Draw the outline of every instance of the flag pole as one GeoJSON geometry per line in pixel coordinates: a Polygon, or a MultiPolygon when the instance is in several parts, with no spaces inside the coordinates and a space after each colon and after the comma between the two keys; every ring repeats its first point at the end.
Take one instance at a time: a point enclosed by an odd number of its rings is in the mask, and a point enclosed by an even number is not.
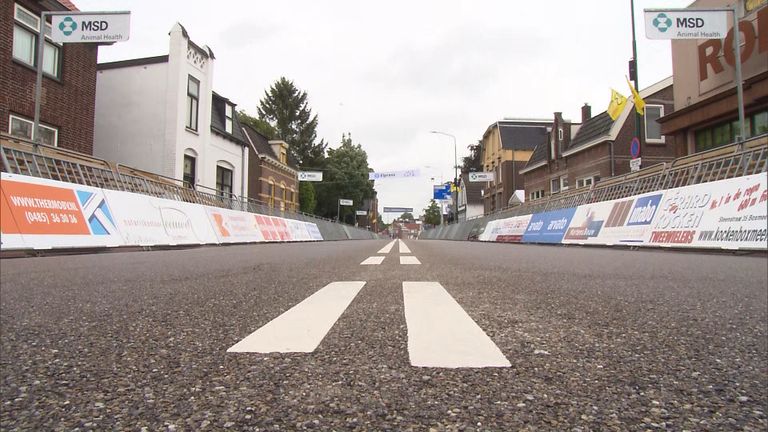
{"type": "MultiPolygon", "coordinates": [[[[637,51],[636,34],[635,23],[634,4],[634,0],[630,0],[632,27],[632,60],[634,64],[634,76],[630,77],[634,79],[634,86],[639,95],[640,90],[639,83],[639,68],[637,58],[637,51]]],[[[640,143],[640,152],[638,156],[642,156],[642,150],[644,146],[642,134],[642,128],[641,123],[642,119],[640,114],[637,110],[637,104],[635,101],[635,136],[640,143]]]]}

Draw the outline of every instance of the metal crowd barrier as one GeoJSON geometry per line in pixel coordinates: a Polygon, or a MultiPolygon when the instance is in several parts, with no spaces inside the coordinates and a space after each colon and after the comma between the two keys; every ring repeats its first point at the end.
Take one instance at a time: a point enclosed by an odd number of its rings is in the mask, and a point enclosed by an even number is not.
{"type": "Polygon", "coordinates": [[[182,181],[116,164],[114,166],[106,161],[74,152],[42,145],[35,146],[30,142],[4,136],[5,140],[0,145],[0,158],[2,162],[2,171],[10,173],[30,176],[100,188],[135,193],[173,200],[193,203],[316,223],[325,237],[325,232],[329,233],[332,240],[342,239],[340,234],[355,232],[347,238],[376,238],[370,231],[354,227],[347,227],[343,230],[335,230],[331,224],[338,225],[336,221],[297,211],[284,210],[254,199],[238,196],[198,185],[195,189],[184,186],[182,181]]]}
{"type": "MultiPolygon", "coordinates": [[[[484,227],[488,221],[518,216],[575,207],[580,205],[623,198],[654,191],[670,189],[761,173],[768,171],[768,134],[752,138],[741,145],[734,144],[680,158],[668,163],[659,164],[634,172],[597,182],[588,189],[578,189],[540,199],[460,222],[456,225],[468,225],[467,230],[459,230],[458,233],[476,230],[481,223],[484,227]]],[[[449,231],[440,226],[422,233],[421,238],[434,238],[467,239],[450,237],[457,230],[449,231]]]]}

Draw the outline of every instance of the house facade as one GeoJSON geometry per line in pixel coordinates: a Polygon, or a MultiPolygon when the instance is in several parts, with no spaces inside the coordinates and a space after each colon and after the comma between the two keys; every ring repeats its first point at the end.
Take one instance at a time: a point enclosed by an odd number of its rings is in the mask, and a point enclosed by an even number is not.
{"type": "Polygon", "coordinates": [[[485,182],[470,182],[468,173],[462,173],[459,181],[458,204],[458,219],[460,222],[484,215],[483,195],[485,182]]]}
{"type": "MultiPolygon", "coordinates": [[[[83,43],[77,44],[56,44],[46,36],[42,61],[43,76],[40,115],[40,135],[42,143],[92,155],[96,88],[96,71],[98,44],[83,43]]],[[[50,28],[50,23],[41,23],[40,15],[44,11],[77,11],[76,7],[69,1],[55,1],[7,0],[0,7],[0,82],[0,131],[20,138],[33,139],[34,108],[37,67],[37,46],[41,28],[50,28]]]]}
{"type": "Polygon", "coordinates": [[[532,119],[502,119],[488,126],[481,141],[481,160],[484,171],[494,173],[494,181],[484,183],[483,194],[483,205],[485,213],[493,212],[507,207],[510,198],[514,195],[516,190],[524,190],[524,179],[520,172],[526,165],[538,144],[546,141],[548,130],[552,126],[552,122],[548,120],[532,119]]]}
{"type": "Polygon", "coordinates": [[[282,211],[297,211],[299,207],[298,168],[290,158],[288,149],[289,145],[285,142],[280,140],[270,140],[250,126],[243,124],[241,129],[248,144],[249,157],[248,172],[248,197],[282,211]]]}
{"type": "Polygon", "coordinates": [[[249,152],[236,113],[236,104],[213,91],[214,54],[210,48],[193,43],[183,25],[176,23],[169,33],[169,55],[98,64],[94,153],[98,157],[183,181],[187,185],[203,191],[248,196],[247,172],[249,152]]]}
{"type": "MultiPolygon", "coordinates": [[[[671,41],[674,85],[674,113],[665,115],[660,121],[663,134],[674,137],[676,145],[676,156],[684,156],[737,142],[737,136],[741,135],[738,119],[735,73],[735,55],[732,47],[733,39],[732,21],[728,18],[730,30],[726,39],[698,40],[675,40],[671,41]]],[[[768,1],[739,1],[745,15],[739,21],[742,47],[741,55],[746,135],[743,139],[768,133],[768,1]]],[[[689,8],[725,7],[731,5],[734,1],[724,0],[697,0],[689,8]]]]}
{"type": "MultiPolygon", "coordinates": [[[[525,194],[530,202],[575,188],[589,188],[601,179],[625,174],[631,171],[630,162],[633,158],[631,151],[631,143],[636,134],[635,109],[630,99],[615,122],[605,111],[592,117],[590,105],[585,104],[582,108],[581,124],[575,125],[563,120],[561,113],[555,113],[552,130],[545,144],[538,146],[525,168],[521,171],[525,178],[525,194]]],[[[640,95],[646,102],[645,114],[642,118],[640,157],[642,166],[649,166],[673,160],[675,156],[674,138],[662,135],[658,119],[666,113],[673,111],[673,93],[672,76],[640,91],[640,95]]]]}

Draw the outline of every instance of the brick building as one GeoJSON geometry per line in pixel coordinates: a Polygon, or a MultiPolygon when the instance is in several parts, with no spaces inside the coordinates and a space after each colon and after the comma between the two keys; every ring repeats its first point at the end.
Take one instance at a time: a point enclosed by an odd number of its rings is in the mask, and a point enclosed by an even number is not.
{"type": "MultiPolygon", "coordinates": [[[[731,28],[726,39],[698,40],[675,40],[671,41],[674,85],[674,113],[667,113],[660,121],[664,134],[675,138],[677,156],[683,156],[730,144],[736,141],[740,131],[738,121],[737,100],[735,80],[735,62],[732,45],[733,33],[731,28]]],[[[741,2],[745,13],[739,24],[742,47],[742,73],[744,97],[746,135],[743,139],[768,133],[768,1],[741,2]]],[[[734,2],[728,0],[699,0],[691,4],[691,8],[726,7],[734,2]]]]}
{"type": "Polygon", "coordinates": [[[259,132],[247,125],[242,124],[242,131],[249,148],[248,181],[248,197],[278,209],[294,211],[299,209],[298,174],[298,169],[295,163],[291,158],[288,151],[288,144],[280,140],[270,140],[259,132]]]}
{"type": "MultiPolygon", "coordinates": [[[[93,155],[93,140],[96,87],[97,44],[84,43],[56,44],[47,37],[44,46],[42,91],[40,120],[41,126],[40,130],[43,143],[93,155]]],[[[42,11],[77,11],[76,7],[69,1],[4,0],[0,9],[0,98],[0,132],[24,138],[32,138],[37,62],[37,43],[40,32],[40,15],[42,11]]]]}
{"type": "Polygon", "coordinates": [[[526,119],[503,119],[488,126],[481,141],[481,159],[484,171],[494,173],[494,181],[485,183],[483,193],[483,204],[485,213],[493,212],[507,207],[509,199],[514,195],[516,190],[524,190],[524,179],[520,172],[525,166],[537,146],[546,140],[548,129],[551,129],[552,122],[548,120],[526,119]]]}
{"type": "MultiPolygon", "coordinates": [[[[623,174],[630,172],[631,142],[635,134],[635,108],[630,98],[621,114],[614,122],[605,111],[592,118],[590,105],[582,106],[582,124],[575,125],[563,120],[561,113],[555,113],[552,129],[546,142],[537,147],[525,168],[520,171],[524,177],[526,196],[528,200],[536,200],[571,189],[589,187],[601,179],[623,174]]],[[[658,119],[665,114],[673,111],[673,91],[672,78],[670,77],[644,89],[639,93],[646,103],[646,112],[643,118],[642,132],[643,138],[640,156],[644,167],[675,159],[674,138],[662,135],[658,119]]]]}

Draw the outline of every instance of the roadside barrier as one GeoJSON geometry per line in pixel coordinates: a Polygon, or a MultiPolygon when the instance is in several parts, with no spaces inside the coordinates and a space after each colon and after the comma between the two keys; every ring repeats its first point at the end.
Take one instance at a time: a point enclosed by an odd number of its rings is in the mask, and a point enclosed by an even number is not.
{"type": "Polygon", "coordinates": [[[203,205],[120,191],[110,190],[3,172],[0,190],[0,246],[1,250],[136,246],[168,246],[236,243],[317,241],[325,239],[316,223],[203,205]]]}

